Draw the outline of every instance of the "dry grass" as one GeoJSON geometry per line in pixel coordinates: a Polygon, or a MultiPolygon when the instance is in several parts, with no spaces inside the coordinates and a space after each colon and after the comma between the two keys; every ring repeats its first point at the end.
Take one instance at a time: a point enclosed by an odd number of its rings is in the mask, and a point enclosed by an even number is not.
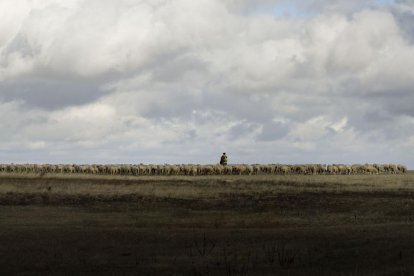
{"type": "Polygon", "coordinates": [[[112,196],[134,194],[144,196],[182,198],[186,199],[193,198],[215,198],[225,194],[251,195],[258,194],[269,194],[291,192],[295,193],[306,192],[408,192],[414,191],[414,171],[406,174],[388,175],[291,175],[287,176],[273,175],[245,176],[145,176],[141,177],[123,176],[96,176],[74,175],[49,175],[43,176],[0,174],[0,194],[11,193],[35,193],[47,191],[52,194],[71,195],[95,195],[112,196]]]}

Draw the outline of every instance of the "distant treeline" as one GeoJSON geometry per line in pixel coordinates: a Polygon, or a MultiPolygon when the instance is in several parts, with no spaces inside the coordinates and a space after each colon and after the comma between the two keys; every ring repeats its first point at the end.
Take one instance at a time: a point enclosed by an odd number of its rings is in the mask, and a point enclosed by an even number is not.
{"type": "Polygon", "coordinates": [[[102,175],[125,175],[138,176],[161,175],[187,175],[191,176],[200,175],[254,175],[269,174],[286,175],[293,174],[312,175],[316,174],[339,175],[362,174],[391,174],[406,173],[407,169],[406,166],[398,164],[354,164],[350,165],[342,164],[334,164],[330,165],[318,164],[299,164],[295,165],[283,164],[247,164],[221,165],[217,164],[209,165],[179,164],[172,165],[168,164],[160,165],[130,164],[87,164],[83,165],[73,164],[0,164],[0,172],[22,174],[79,174],[102,175]]]}

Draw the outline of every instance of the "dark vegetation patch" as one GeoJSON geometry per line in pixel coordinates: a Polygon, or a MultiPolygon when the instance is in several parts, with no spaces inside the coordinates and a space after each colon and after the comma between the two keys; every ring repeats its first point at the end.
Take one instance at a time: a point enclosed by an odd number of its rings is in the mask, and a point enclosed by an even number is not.
{"type": "Polygon", "coordinates": [[[412,225],[391,224],[387,225],[334,228],[252,230],[240,229],[227,230],[185,229],[161,229],[151,228],[135,230],[129,229],[49,229],[2,231],[0,238],[2,245],[0,252],[3,256],[0,260],[0,272],[5,275],[20,274],[65,275],[196,275],[386,275],[409,275],[414,271],[414,243],[410,235],[414,229],[412,225]]]}

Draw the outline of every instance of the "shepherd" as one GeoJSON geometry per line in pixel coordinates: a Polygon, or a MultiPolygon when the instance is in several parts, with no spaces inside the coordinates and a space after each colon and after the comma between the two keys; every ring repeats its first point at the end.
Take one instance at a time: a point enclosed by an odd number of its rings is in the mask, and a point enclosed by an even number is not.
{"type": "Polygon", "coordinates": [[[227,165],[228,159],[227,155],[225,154],[227,153],[223,153],[220,159],[220,164],[224,166],[227,165]]]}

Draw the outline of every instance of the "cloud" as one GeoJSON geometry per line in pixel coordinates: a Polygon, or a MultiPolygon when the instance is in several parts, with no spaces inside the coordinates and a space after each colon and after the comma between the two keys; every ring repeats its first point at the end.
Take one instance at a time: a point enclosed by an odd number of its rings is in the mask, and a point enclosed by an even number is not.
{"type": "Polygon", "coordinates": [[[257,137],[259,141],[273,141],[281,139],[285,137],[289,132],[289,126],[287,122],[275,121],[273,121],[266,124],[263,124],[261,132],[257,137]]]}
{"type": "Polygon", "coordinates": [[[58,77],[53,78],[47,77],[27,77],[4,81],[0,85],[0,100],[5,101],[3,102],[20,100],[25,103],[27,108],[42,108],[48,110],[54,110],[68,106],[83,104],[95,101],[96,100],[107,93],[107,91],[100,89],[98,81],[89,79],[62,79],[58,77]]]}
{"type": "Polygon", "coordinates": [[[290,1],[290,5],[296,5],[290,14],[284,15],[279,11],[287,1],[200,0],[154,1],[127,0],[117,1],[5,1],[0,2],[0,115],[5,119],[0,122],[0,145],[2,162],[101,162],[206,163],[217,162],[217,155],[224,151],[230,154],[232,162],[399,162],[414,166],[413,151],[409,146],[414,136],[411,88],[414,84],[411,71],[414,65],[414,53],[412,23],[413,3],[409,1],[300,1],[290,1]]]}

